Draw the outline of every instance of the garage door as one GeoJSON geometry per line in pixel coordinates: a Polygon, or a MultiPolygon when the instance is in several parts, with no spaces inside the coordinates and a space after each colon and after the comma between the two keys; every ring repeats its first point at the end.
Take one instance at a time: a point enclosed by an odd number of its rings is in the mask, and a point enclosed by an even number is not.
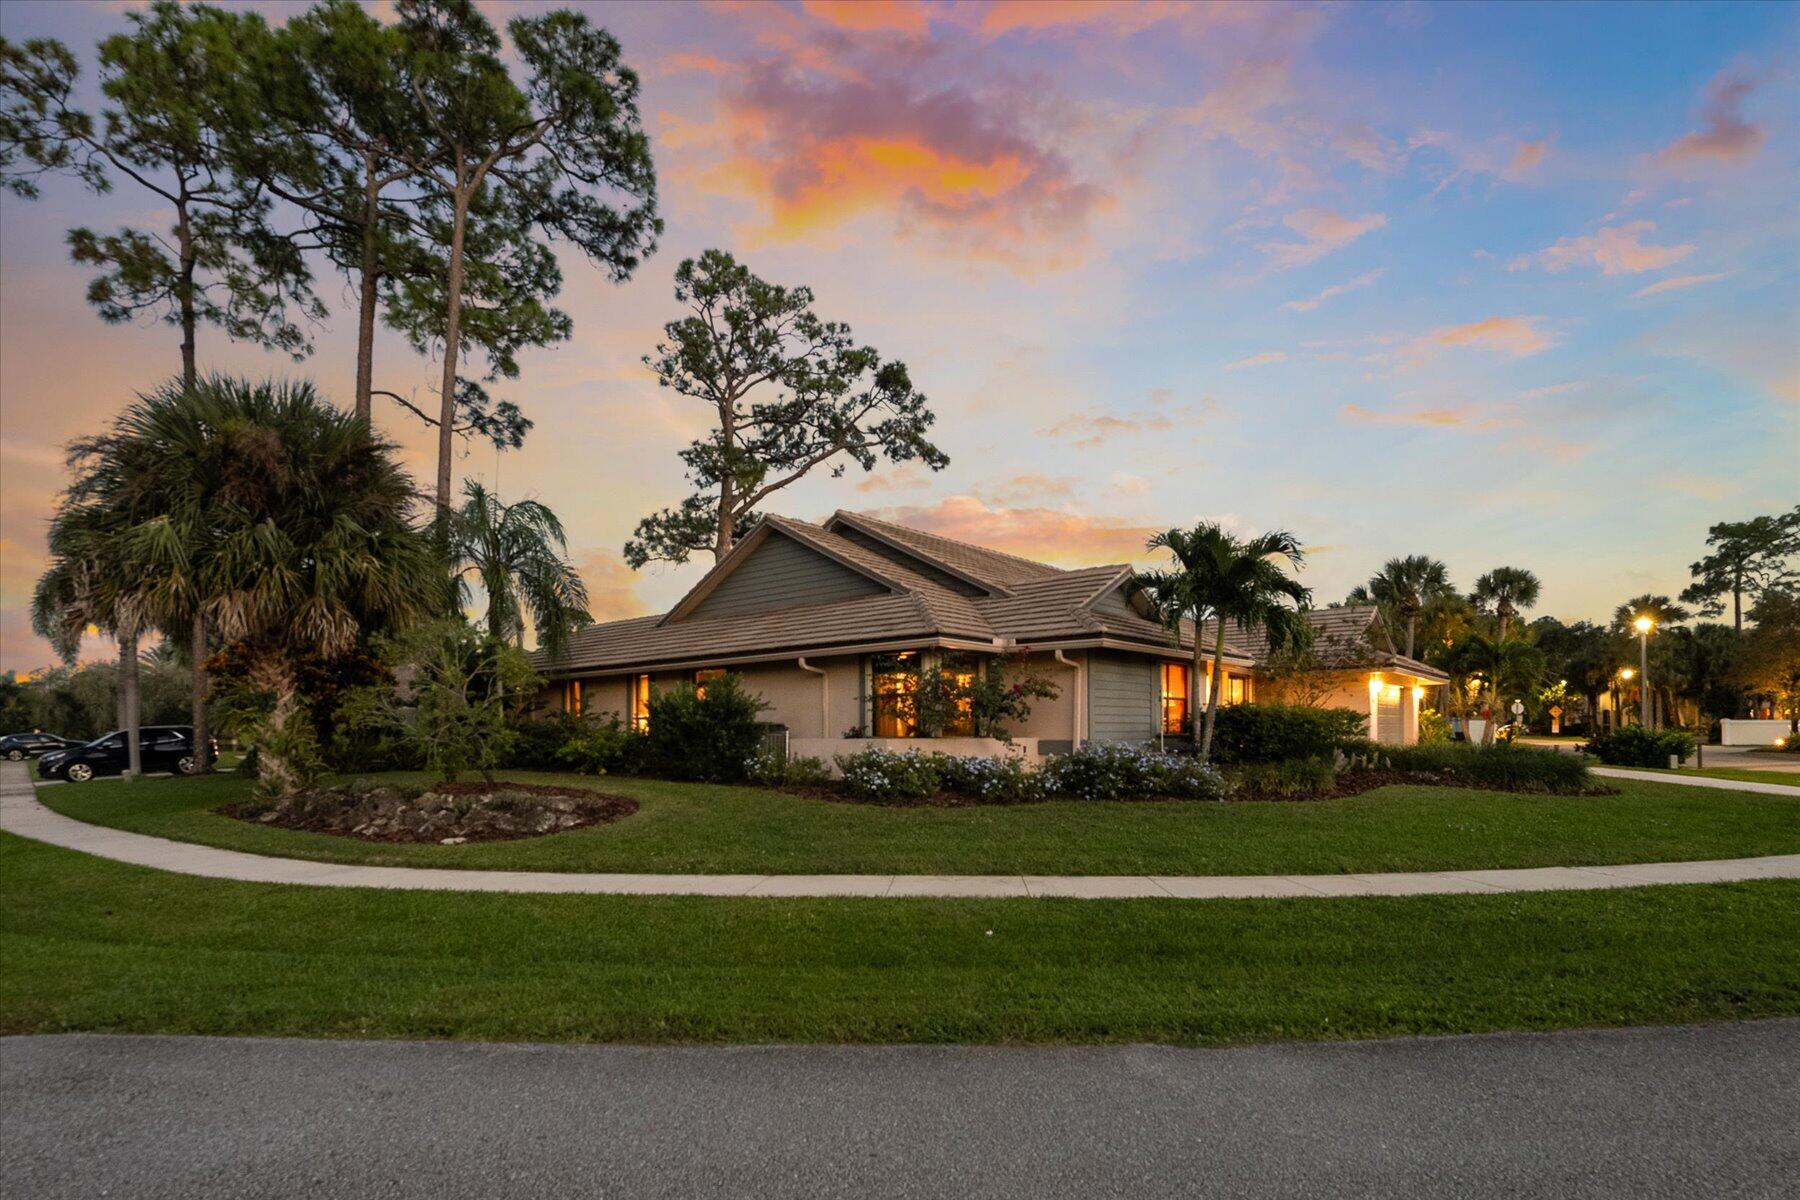
{"type": "Polygon", "coordinates": [[[1378,703],[1377,728],[1377,740],[1383,743],[1398,745],[1402,743],[1404,730],[1402,711],[1402,701],[1398,699],[1390,700],[1383,698],[1378,703]]]}

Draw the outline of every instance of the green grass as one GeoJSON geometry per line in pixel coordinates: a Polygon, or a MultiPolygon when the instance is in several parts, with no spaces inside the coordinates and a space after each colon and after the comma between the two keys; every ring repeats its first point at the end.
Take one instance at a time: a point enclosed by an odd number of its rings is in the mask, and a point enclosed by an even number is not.
{"type": "MultiPolygon", "coordinates": [[[[1300,803],[1055,803],[1015,807],[901,809],[845,804],[760,790],[620,778],[580,781],[638,798],[641,811],[615,824],[522,841],[455,846],[382,844],[273,828],[235,820],[211,810],[249,793],[243,779],[217,777],[45,787],[39,798],[58,811],[83,821],[256,853],[349,863],[489,869],[754,873],[1151,874],[1278,874],[1529,867],[1738,857],[1800,851],[1800,799],[1624,781],[1613,796],[1557,797],[1430,787],[1390,787],[1348,799],[1300,803]]],[[[508,773],[525,782],[577,782],[580,777],[508,773]]]]}
{"type": "Polygon", "coordinates": [[[1244,1042],[1719,1020],[1800,1013],[1800,881],[1515,895],[1241,901],[905,900],[481,895],[243,884],[158,873],[0,835],[0,1033],[87,1031],[194,1034],[660,1042],[1244,1042]]]}

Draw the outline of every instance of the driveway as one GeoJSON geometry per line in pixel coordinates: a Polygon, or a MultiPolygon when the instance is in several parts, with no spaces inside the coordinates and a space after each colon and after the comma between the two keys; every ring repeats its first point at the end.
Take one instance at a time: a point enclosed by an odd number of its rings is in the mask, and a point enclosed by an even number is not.
{"type": "Polygon", "coordinates": [[[0,1195],[23,1197],[252,1198],[313,1196],[442,1200],[571,1197],[1096,1197],[1789,1196],[1800,1169],[1800,1019],[1711,1026],[1218,1049],[884,1047],[646,1048],[65,1036],[0,1040],[0,1195]]]}

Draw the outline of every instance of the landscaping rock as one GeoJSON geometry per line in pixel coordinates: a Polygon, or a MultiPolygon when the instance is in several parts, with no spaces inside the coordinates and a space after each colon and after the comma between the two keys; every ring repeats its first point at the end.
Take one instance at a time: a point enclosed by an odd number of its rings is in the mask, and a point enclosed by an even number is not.
{"type": "Polygon", "coordinates": [[[281,801],[261,801],[228,806],[221,811],[238,818],[287,828],[386,842],[432,842],[449,845],[537,836],[618,820],[636,811],[638,803],[626,797],[584,790],[508,782],[491,787],[478,783],[439,783],[426,790],[389,785],[361,777],[339,787],[306,792],[281,801]]]}

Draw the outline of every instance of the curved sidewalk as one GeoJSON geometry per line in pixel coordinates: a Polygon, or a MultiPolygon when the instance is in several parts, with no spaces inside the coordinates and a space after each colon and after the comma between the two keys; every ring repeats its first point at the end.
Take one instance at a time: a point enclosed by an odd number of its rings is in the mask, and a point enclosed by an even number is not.
{"type": "Polygon", "coordinates": [[[1606,889],[1659,884],[1728,882],[1800,877],[1800,854],[1729,860],[1608,866],[1370,874],[1254,876],[1020,876],[600,874],[439,869],[334,864],[265,856],[175,841],[79,822],[41,805],[23,764],[0,763],[0,829],[23,837],[125,863],[184,874],[244,882],[474,892],[811,897],[846,896],[976,898],[1014,897],[1214,899],[1290,897],[1381,896],[1606,889]]]}

